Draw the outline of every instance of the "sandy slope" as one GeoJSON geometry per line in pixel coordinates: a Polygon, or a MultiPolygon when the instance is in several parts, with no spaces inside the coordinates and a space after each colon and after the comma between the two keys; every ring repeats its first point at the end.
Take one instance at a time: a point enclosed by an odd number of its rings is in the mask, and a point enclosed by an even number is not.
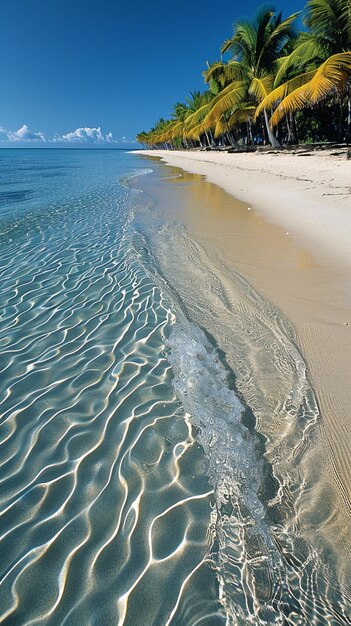
{"type": "Polygon", "coordinates": [[[237,198],[246,202],[292,234],[299,237],[300,244],[306,244],[318,253],[321,248],[337,260],[351,268],[351,160],[347,160],[344,153],[339,156],[332,156],[333,151],[314,153],[310,156],[285,153],[268,154],[264,153],[232,154],[220,152],[151,151],[147,154],[162,157],[165,163],[183,168],[188,171],[206,176],[209,181],[217,184],[237,198]]]}

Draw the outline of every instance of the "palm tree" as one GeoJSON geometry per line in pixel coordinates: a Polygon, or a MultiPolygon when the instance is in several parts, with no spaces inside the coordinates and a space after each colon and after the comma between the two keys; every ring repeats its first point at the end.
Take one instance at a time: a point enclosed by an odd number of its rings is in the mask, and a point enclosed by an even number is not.
{"type": "MultiPolygon", "coordinates": [[[[137,140],[141,143],[151,146],[159,146],[163,144],[166,148],[182,145],[189,148],[188,141],[193,145],[193,140],[199,141],[202,146],[201,138],[192,132],[193,128],[191,121],[192,116],[200,109],[208,106],[212,98],[211,92],[206,91],[203,93],[197,90],[193,90],[185,99],[186,102],[178,102],[174,105],[170,120],[164,120],[162,117],[149,132],[142,132],[137,135],[137,140]]],[[[206,132],[201,133],[206,139],[208,145],[210,146],[212,142],[212,135],[206,132]]]]}
{"type": "MultiPolygon", "coordinates": [[[[172,118],[167,133],[167,138],[172,141],[177,140],[185,144],[185,147],[188,147],[188,141],[192,142],[194,138],[198,140],[201,146],[201,137],[192,137],[191,131],[191,125],[188,121],[194,113],[210,100],[208,91],[203,93],[197,90],[193,90],[185,99],[186,103],[176,103],[173,108],[172,118]]],[[[207,133],[205,133],[208,145],[210,145],[211,140],[207,133]]]]}
{"type": "Polygon", "coordinates": [[[273,90],[261,102],[256,111],[256,116],[265,108],[277,107],[269,123],[274,128],[285,115],[306,107],[314,105],[332,95],[342,98],[346,95],[348,103],[347,134],[350,139],[351,133],[351,87],[349,79],[351,72],[351,5],[350,0],[310,0],[307,5],[304,23],[310,30],[306,33],[302,33],[293,52],[285,59],[284,64],[277,73],[273,90]],[[290,72],[290,78],[282,82],[283,77],[287,78],[290,72]]]}
{"type": "Polygon", "coordinates": [[[202,92],[194,90],[186,100],[188,105],[187,114],[185,118],[183,135],[185,139],[197,140],[201,143],[201,136],[204,135],[209,147],[212,143],[213,139],[211,130],[207,128],[203,129],[200,123],[211,108],[211,102],[214,95],[209,91],[202,92]]]}
{"type": "Polygon", "coordinates": [[[236,141],[235,128],[246,123],[249,141],[253,138],[252,125],[260,118],[263,133],[274,147],[280,145],[272,131],[284,118],[290,139],[294,125],[294,112],[324,101],[340,109],[340,129],[345,123],[345,111],[346,115],[347,138],[351,139],[351,0],[308,0],[304,22],[309,30],[296,36],[293,29],[296,13],[284,20],[273,8],[261,7],[252,21],[240,21],[234,25],[233,37],[222,45],[222,53],[232,55],[228,62],[220,61],[208,66],[204,74],[209,89],[203,93],[193,91],[184,103],[176,103],[170,120],[161,119],[148,133],[143,132],[138,135],[138,140],[148,144],[168,147],[213,144],[213,135],[231,143],[236,141]],[[268,115],[273,108],[274,112],[268,124],[268,115]]]}
{"type": "Polygon", "coordinates": [[[163,144],[166,149],[169,149],[168,138],[168,134],[171,122],[162,118],[160,118],[153,128],[147,133],[143,132],[137,135],[137,139],[140,143],[144,143],[152,147],[157,146],[155,145],[163,144]]]}
{"type": "MultiPolygon", "coordinates": [[[[214,64],[204,73],[205,81],[209,83],[210,89],[219,91],[213,99],[211,108],[205,117],[202,125],[202,129],[211,126],[216,128],[216,134],[225,127],[229,128],[234,123],[243,117],[243,111],[250,115],[254,109],[272,90],[279,59],[284,55],[287,44],[295,35],[293,28],[293,24],[298,14],[294,14],[282,21],[282,13],[276,13],[274,8],[264,6],[258,9],[253,21],[241,21],[235,24],[233,37],[224,43],[221,51],[222,55],[229,52],[233,58],[227,63],[219,62],[214,64]]],[[[270,143],[275,147],[281,146],[269,126],[266,108],[262,108],[267,132],[270,143]]]]}

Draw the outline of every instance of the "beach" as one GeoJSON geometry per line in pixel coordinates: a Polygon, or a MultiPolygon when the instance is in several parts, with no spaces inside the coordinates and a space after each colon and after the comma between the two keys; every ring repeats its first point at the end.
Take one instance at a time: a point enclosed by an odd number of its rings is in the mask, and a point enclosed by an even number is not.
{"type": "Polygon", "coordinates": [[[273,222],[283,227],[296,238],[301,246],[306,246],[317,255],[321,253],[330,257],[344,269],[350,269],[351,263],[349,236],[351,229],[351,163],[346,158],[346,150],[329,149],[325,151],[313,152],[304,151],[296,154],[276,151],[238,154],[223,152],[161,150],[137,151],[140,155],[159,156],[167,164],[181,168],[187,171],[205,176],[207,180],[218,185],[236,198],[247,203],[273,222]]]}
{"type": "Polygon", "coordinates": [[[0,130],[0,626],[351,626],[351,244],[351,0],[290,0],[277,7],[256,2],[189,3],[53,2],[2,2],[3,95],[0,130]]]}
{"type": "MultiPolygon", "coordinates": [[[[349,238],[351,227],[350,161],[346,160],[345,152],[333,156],[333,150],[298,156],[290,153],[229,154],[222,152],[178,151],[138,151],[149,162],[157,158],[171,167],[173,184],[183,181],[190,199],[173,207],[168,216],[183,223],[195,239],[210,249],[217,250],[224,264],[238,272],[265,298],[276,306],[294,327],[297,343],[307,365],[307,373],[317,400],[319,412],[315,453],[307,456],[300,466],[301,480],[315,484],[298,511],[313,535],[316,512],[323,517],[321,531],[339,555],[341,569],[348,570],[350,532],[351,490],[350,414],[351,394],[348,379],[351,363],[351,306],[350,271],[351,260],[349,238]]],[[[169,193],[158,203],[170,207],[169,193]]],[[[261,429],[269,437],[269,429],[261,429]]]]}
{"type": "MultiPolygon", "coordinates": [[[[2,468],[0,498],[0,621],[5,623],[86,624],[202,624],[210,626],[257,624],[348,624],[350,612],[350,517],[349,391],[346,379],[350,364],[348,267],[342,246],[332,252],[270,216],[253,202],[235,197],[235,167],[215,166],[233,180],[232,194],[205,178],[206,163],[197,163],[204,171],[196,174],[181,167],[183,157],[191,171],[191,157],[212,159],[212,154],[186,153],[168,166],[154,153],[131,153],[115,150],[12,150],[1,150],[0,262],[1,298],[0,358],[2,468]]],[[[259,199],[260,177],[242,167],[238,179],[241,189],[255,187],[259,199]]],[[[279,194],[287,198],[282,179],[279,194]]],[[[272,195],[279,192],[272,178],[272,195]]]]}

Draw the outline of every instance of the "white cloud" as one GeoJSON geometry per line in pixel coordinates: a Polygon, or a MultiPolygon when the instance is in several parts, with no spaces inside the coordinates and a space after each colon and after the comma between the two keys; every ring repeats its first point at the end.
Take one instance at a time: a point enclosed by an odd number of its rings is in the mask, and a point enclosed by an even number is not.
{"type": "Polygon", "coordinates": [[[43,132],[35,132],[31,131],[27,125],[23,124],[17,131],[7,131],[7,137],[8,141],[13,142],[23,142],[42,141],[46,142],[47,139],[43,132]]]}
{"type": "Polygon", "coordinates": [[[136,144],[138,143],[136,139],[134,137],[133,139],[123,136],[121,140],[120,139],[120,143],[125,144],[136,144]]]}
{"type": "Polygon", "coordinates": [[[84,144],[94,145],[113,144],[120,144],[135,143],[135,139],[126,138],[124,135],[122,139],[114,139],[112,132],[108,132],[107,134],[103,134],[101,127],[82,127],[65,134],[60,134],[56,133],[53,137],[41,132],[34,132],[24,123],[18,130],[12,131],[0,126],[0,142],[13,143],[15,142],[28,143],[32,142],[37,143],[61,143],[84,144]]]}
{"type": "Polygon", "coordinates": [[[74,131],[60,136],[55,136],[55,141],[59,141],[73,143],[86,143],[93,144],[116,143],[111,132],[110,132],[105,135],[102,134],[101,127],[95,127],[91,128],[89,127],[81,127],[83,128],[78,128],[74,131]]]}

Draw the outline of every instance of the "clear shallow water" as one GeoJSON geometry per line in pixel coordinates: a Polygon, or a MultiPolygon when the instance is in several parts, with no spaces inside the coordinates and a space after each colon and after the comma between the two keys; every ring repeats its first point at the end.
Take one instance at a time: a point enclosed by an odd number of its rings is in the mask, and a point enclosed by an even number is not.
{"type": "Polygon", "coordinates": [[[314,444],[311,435],[319,413],[290,327],[238,276],[230,274],[177,224],[166,223],[146,193],[140,193],[141,180],[152,180],[154,165],[127,154],[113,151],[48,151],[0,150],[0,278],[1,282],[0,325],[0,624],[30,624],[217,625],[232,624],[349,624],[348,591],[342,588],[333,569],[301,535],[294,505],[304,500],[305,486],[299,472],[300,460],[314,444]],[[270,445],[259,434],[256,427],[270,422],[270,445]],[[279,401],[275,406],[271,394],[279,387],[279,401]]]}
{"type": "Polygon", "coordinates": [[[176,398],[171,382],[170,366],[165,357],[165,331],[171,323],[172,308],[160,288],[145,269],[142,253],[134,247],[130,220],[140,195],[119,182],[121,178],[144,173],[130,156],[114,152],[10,151],[0,153],[2,204],[1,217],[1,357],[0,536],[0,622],[7,624],[193,624],[202,616],[204,623],[223,624],[216,577],[205,561],[212,489],[204,473],[202,452],[176,398]]]}

